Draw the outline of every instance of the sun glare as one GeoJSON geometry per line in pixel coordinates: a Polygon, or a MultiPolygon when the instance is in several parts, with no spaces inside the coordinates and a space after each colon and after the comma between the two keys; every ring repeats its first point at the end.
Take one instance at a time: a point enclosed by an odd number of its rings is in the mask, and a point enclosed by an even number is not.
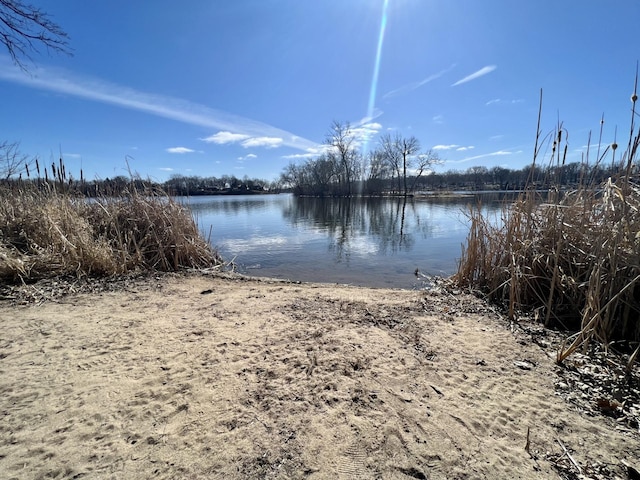
{"type": "MultiPolygon", "coordinates": [[[[382,9],[381,20],[376,51],[374,66],[370,89],[367,113],[367,118],[371,119],[374,113],[380,67],[382,50],[387,22],[387,16],[389,0],[384,0],[382,9]]],[[[366,151],[367,146],[365,143],[364,150],[366,151]]]]}

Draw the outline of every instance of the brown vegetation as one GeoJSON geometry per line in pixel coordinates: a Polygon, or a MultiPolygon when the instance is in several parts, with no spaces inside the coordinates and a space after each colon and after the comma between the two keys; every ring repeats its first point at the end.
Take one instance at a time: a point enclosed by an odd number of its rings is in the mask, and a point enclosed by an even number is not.
{"type": "Polygon", "coordinates": [[[140,193],[133,188],[116,196],[105,195],[89,201],[83,197],[78,197],[63,187],[63,182],[40,181],[32,184],[19,184],[0,188],[0,281],[11,283],[19,281],[32,281],[45,277],[66,274],[81,276],[118,274],[140,269],[172,271],[190,267],[197,268],[214,266],[221,263],[220,259],[200,233],[194,219],[186,208],[160,192],[148,191],[140,193]]]}
{"type": "MultiPolygon", "coordinates": [[[[502,222],[494,222],[476,209],[470,212],[471,228],[454,280],[459,285],[482,291],[490,301],[504,304],[513,320],[518,311],[531,311],[548,326],[559,326],[579,331],[558,354],[558,361],[562,361],[573,352],[594,340],[610,345],[612,341],[622,340],[634,347],[640,339],[640,189],[636,182],[637,154],[640,136],[634,125],[636,97],[634,93],[630,137],[627,149],[618,162],[615,156],[617,147],[615,143],[598,153],[597,164],[607,157],[619,172],[603,183],[597,184],[585,175],[576,190],[568,192],[553,189],[544,200],[540,193],[531,189],[520,195],[515,204],[504,207],[502,222]]],[[[563,129],[561,124],[552,138],[553,142],[551,164],[564,164],[566,157],[566,134],[563,147],[563,129]]],[[[539,150],[537,141],[534,162],[539,150]]]]}

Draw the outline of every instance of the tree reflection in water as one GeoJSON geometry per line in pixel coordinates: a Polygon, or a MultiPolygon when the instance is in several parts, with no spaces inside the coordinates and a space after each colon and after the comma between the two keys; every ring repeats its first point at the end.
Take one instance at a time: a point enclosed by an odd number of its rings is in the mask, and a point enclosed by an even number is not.
{"type": "Polygon", "coordinates": [[[368,244],[375,242],[377,252],[383,255],[411,250],[415,243],[415,235],[430,236],[430,223],[422,221],[414,200],[410,198],[314,198],[300,197],[289,203],[283,211],[283,216],[291,225],[314,229],[327,234],[330,239],[329,248],[335,255],[338,260],[348,259],[352,252],[362,251],[362,240],[366,239],[368,244]]]}

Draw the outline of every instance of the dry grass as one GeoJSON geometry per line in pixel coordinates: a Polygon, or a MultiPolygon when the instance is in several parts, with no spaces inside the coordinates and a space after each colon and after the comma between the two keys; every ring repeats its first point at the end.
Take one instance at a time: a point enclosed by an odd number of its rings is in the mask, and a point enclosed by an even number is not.
{"type": "Polygon", "coordinates": [[[0,281],[8,282],[31,281],[50,276],[67,274],[83,276],[119,274],[141,269],[171,271],[187,268],[211,267],[221,263],[220,259],[200,233],[194,219],[186,208],[161,193],[148,191],[141,193],[134,189],[113,197],[105,196],[90,200],[76,196],[47,181],[30,184],[21,184],[0,188],[0,281]]]}
{"type": "MultiPolygon", "coordinates": [[[[575,191],[565,192],[555,189],[543,195],[533,189],[521,194],[515,203],[504,207],[501,222],[492,222],[476,208],[469,212],[471,228],[454,280],[458,285],[480,291],[491,301],[504,305],[512,319],[521,311],[531,312],[548,326],[556,326],[578,331],[558,354],[558,361],[562,361],[573,352],[595,339],[607,346],[613,341],[622,340],[633,345],[640,340],[640,188],[635,181],[637,154],[640,138],[632,119],[631,132],[627,150],[616,164],[620,173],[603,184],[595,185],[586,177],[575,191]]],[[[563,130],[560,125],[553,140],[551,163],[559,165],[565,161],[566,149],[561,148],[563,130]]],[[[608,153],[610,161],[615,162],[616,147],[607,149],[596,161],[601,162],[608,153]]],[[[632,97],[634,117],[636,98],[632,97]]]]}

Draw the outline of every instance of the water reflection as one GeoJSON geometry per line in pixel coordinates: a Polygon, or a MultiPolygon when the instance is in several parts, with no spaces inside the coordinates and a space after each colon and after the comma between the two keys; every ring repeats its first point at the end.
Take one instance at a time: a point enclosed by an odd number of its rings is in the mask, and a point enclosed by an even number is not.
{"type": "Polygon", "coordinates": [[[414,203],[405,199],[355,198],[326,199],[316,198],[296,198],[283,211],[283,216],[293,227],[314,229],[327,235],[329,239],[329,250],[335,253],[337,260],[342,260],[352,254],[370,254],[385,255],[411,249],[415,244],[414,234],[429,235],[429,224],[421,224],[419,215],[414,203]]]}
{"type": "Polygon", "coordinates": [[[196,213],[201,212],[218,211],[233,215],[241,212],[254,211],[263,211],[272,208],[273,204],[272,196],[239,196],[230,196],[216,196],[184,197],[181,198],[182,203],[188,205],[191,210],[196,213]]]}
{"type": "MultiPolygon", "coordinates": [[[[463,211],[468,205],[477,203],[477,197],[441,197],[421,199],[383,198],[298,198],[288,195],[259,195],[261,196],[196,197],[185,200],[196,216],[204,234],[211,234],[212,241],[226,259],[234,258],[250,274],[308,281],[351,283],[360,285],[410,288],[416,284],[415,269],[431,274],[448,275],[453,273],[468,231],[468,223],[463,211]]],[[[483,199],[484,209],[496,209],[505,199],[494,194],[483,199]]]]}

